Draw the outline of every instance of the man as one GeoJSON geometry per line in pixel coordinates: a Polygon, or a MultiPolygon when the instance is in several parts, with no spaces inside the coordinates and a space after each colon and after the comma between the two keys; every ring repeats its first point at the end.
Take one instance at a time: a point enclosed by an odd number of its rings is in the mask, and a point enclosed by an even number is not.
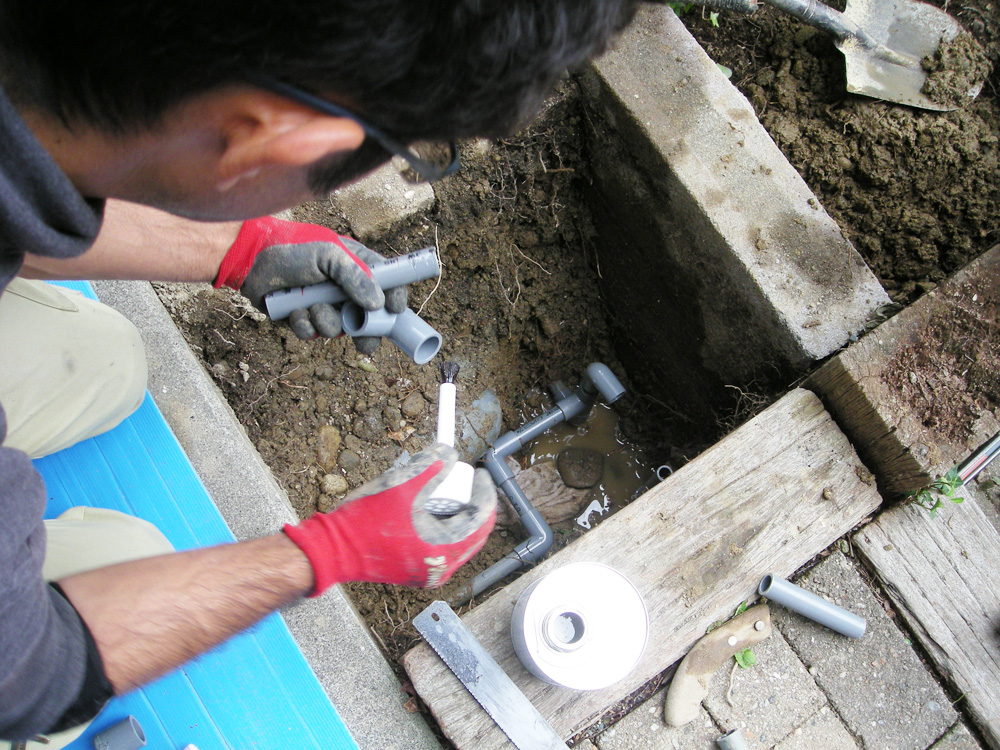
{"type": "MultiPolygon", "coordinates": [[[[478,471],[469,507],[446,519],[427,514],[423,504],[456,459],[454,450],[438,444],[354,493],[345,505],[266,538],[174,554],[156,529],[118,514],[79,510],[43,526],[45,492],[29,461],[113,426],[138,406],[146,370],[132,327],[107,309],[28,279],[63,278],[211,281],[240,289],[258,308],[270,290],[331,279],[366,309],[405,307],[405,292],[381,293],[365,266],[379,256],[320,227],[271,220],[267,214],[320,196],[399,154],[424,178],[438,178],[453,168],[450,158],[439,164],[422,159],[405,144],[507,133],[525,121],[561,74],[599,51],[632,14],[632,0],[363,0],[305,0],[277,5],[259,0],[64,3],[39,0],[0,0],[0,288],[7,288],[0,300],[0,480],[0,736],[11,741],[69,729],[91,719],[111,695],[132,689],[178,666],[301,596],[317,596],[334,583],[355,580],[422,586],[441,584],[483,545],[495,517],[495,491],[486,473],[478,471]],[[82,551],[97,546],[103,555],[81,560],[82,551]]],[[[336,311],[320,307],[296,315],[292,327],[302,338],[340,334],[336,311]]],[[[359,341],[359,350],[371,351],[375,341],[359,341]]]]}

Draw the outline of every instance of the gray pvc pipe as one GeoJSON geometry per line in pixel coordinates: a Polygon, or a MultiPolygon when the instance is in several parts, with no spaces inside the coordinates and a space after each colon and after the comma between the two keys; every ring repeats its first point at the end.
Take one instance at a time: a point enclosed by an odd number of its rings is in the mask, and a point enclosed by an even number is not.
{"type": "Polygon", "coordinates": [[[852,638],[859,638],[866,632],[866,621],[862,618],[772,574],[767,574],[761,581],[758,587],[758,592],[769,599],[839,633],[852,638]]]}
{"type": "Polygon", "coordinates": [[[344,332],[350,336],[377,337],[387,338],[411,358],[417,364],[423,364],[431,360],[441,348],[442,338],[440,334],[409,308],[398,314],[393,314],[383,308],[373,311],[365,310],[353,302],[345,302],[341,309],[341,321],[344,332]]]}
{"type": "Polygon", "coordinates": [[[94,736],[94,744],[95,750],[138,750],[147,744],[145,735],[138,721],[133,716],[129,716],[125,719],[94,736]]]}
{"type": "Polygon", "coordinates": [[[750,750],[749,745],[739,729],[732,729],[717,739],[716,742],[720,750],[750,750]]]}
{"type": "Polygon", "coordinates": [[[517,546],[505,557],[476,576],[469,585],[470,597],[475,596],[523,566],[542,557],[552,546],[554,535],[547,523],[520,488],[504,459],[559,423],[581,417],[588,412],[599,394],[612,404],[626,391],[610,369],[601,363],[591,363],[575,392],[571,392],[561,383],[555,383],[550,390],[558,400],[555,407],[519,428],[500,436],[481,459],[497,485],[509,499],[529,535],[528,539],[517,546]]]}
{"type": "MultiPolygon", "coordinates": [[[[429,247],[370,266],[373,280],[384,290],[390,289],[441,275],[435,247],[429,247]]],[[[271,320],[280,320],[287,317],[296,309],[307,309],[316,304],[337,304],[347,301],[348,297],[340,287],[331,282],[326,282],[307,286],[278,291],[266,296],[264,302],[271,320]]]]}

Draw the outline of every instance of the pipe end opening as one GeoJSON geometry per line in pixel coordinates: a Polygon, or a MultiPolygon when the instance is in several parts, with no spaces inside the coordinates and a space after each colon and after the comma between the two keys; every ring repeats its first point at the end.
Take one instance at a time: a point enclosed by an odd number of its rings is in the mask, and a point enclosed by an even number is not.
{"type": "Polygon", "coordinates": [[[427,363],[437,354],[441,347],[442,343],[442,337],[436,334],[426,338],[424,341],[419,344],[413,354],[413,359],[416,364],[421,365],[427,363]]]}
{"type": "Polygon", "coordinates": [[[354,336],[364,329],[368,315],[367,311],[359,306],[351,304],[344,304],[341,310],[341,315],[342,327],[345,333],[350,336],[354,336]]]}
{"type": "Polygon", "coordinates": [[[758,587],[758,593],[761,595],[766,596],[772,585],[774,578],[773,574],[766,574],[762,579],[758,587]]]}

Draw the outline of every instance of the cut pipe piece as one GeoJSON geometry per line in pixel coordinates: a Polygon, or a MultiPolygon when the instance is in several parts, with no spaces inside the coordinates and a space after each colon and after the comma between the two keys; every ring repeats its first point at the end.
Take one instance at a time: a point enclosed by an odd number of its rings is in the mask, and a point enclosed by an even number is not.
{"type": "Polygon", "coordinates": [[[440,334],[409,308],[398,314],[393,314],[382,308],[372,311],[365,310],[353,302],[345,302],[341,310],[341,319],[343,331],[349,336],[378,337],[388,338],[417,364],[424,364],[432,359],[441,348],[442,338],[440,334]]]}
{"type": "Polygon", "coordinates": [[[739,729],[734,729],[727,732],[716,740],[719,750],[751,750],[749,745],[739,729]]]}
{"type": "MultiPolygon", "coordinates": [[[[440,276],[440,267],[435,247],[429,247],[370,266],[371,276],[381,289],[386,290],[435,277],[440,276]]],[[[349,299],[340,287],[330,281],[308,286],[292,288],[271,293],[264,298],[269,317],[273,320],[280,320],[287,317],[296,309],[307,309],[317,304],[327,304],[336,305],[349,299]]]]}
{"type": "Polygon", "coordinates": [[[94,744],[95,750],[137,750],[146,746],[147,742],[144,732],[135,717],[130,715],[125,719],[100,732],[94,736],[94,744]]]}
{"type": "Polygon", "coordinates": [[[859,638],[866,632],[866,620],[860,617],[772,574],[767,574],[761,581],[758,588],[759,594],[822,625],[851,638],[859,638]]]}

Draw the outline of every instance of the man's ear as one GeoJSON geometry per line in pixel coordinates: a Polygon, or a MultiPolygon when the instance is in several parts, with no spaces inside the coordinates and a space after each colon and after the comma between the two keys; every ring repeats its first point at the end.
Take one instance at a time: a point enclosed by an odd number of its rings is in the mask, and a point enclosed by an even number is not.
{"type": "Polygon", "coordinates": [[[218,190],[227,190],[242,179],[250,178],[266,167],[299,167],[314,163],[331,154],[358,149],[366,136],[360,125],[352,119],[327,116],[272,93],[257,89],[241,89],[228,95],[220,124],[224,148],[218,163],[218,190]]]}

